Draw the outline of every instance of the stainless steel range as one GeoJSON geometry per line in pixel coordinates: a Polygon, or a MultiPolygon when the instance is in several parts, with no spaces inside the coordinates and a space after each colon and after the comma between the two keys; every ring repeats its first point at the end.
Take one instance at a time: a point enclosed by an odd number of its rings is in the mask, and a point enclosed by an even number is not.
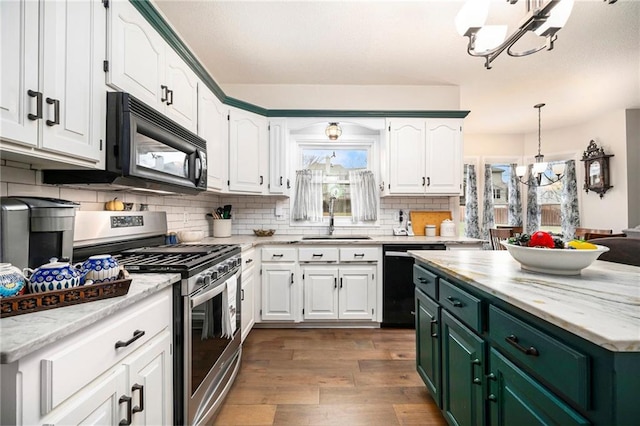
{"type": "Polygon", "coordinates": [[[78,211],[76,215],[76,231],[74,237],[74,262],[81,261],[95,254],[112,254],[130,273],[171,272],[181,273],[181,281],[174,286],[174,423],[194,425],[208,423],[214,418],[238,371],[241,357],[240,315],[241,271],[240,248],[236,245],[185,244],[163,245],[166,231],[166,216],[164,212],[88,212],[78,211]]]}

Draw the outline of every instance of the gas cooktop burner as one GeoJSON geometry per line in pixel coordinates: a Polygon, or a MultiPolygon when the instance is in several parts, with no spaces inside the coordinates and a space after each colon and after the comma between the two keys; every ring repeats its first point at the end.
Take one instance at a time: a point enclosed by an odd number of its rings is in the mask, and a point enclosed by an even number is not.
{"type": "Polygon", "coordinates": [[[166,245],[151,247],[136,248],[123,251],[116,258],[119,264],[131,272],[179,272],[186,276],[191,276],[220,262],[235,254],[241,252],[238,245],[183,244],[177,245],[166,245]]]}

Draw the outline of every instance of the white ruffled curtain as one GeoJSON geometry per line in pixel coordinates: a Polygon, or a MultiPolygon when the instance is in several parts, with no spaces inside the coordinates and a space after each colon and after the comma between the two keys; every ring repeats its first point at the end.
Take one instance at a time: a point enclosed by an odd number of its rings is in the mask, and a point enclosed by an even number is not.
{"type": "Polygon", "coordinates": [[[349,176],[351,196],[351,208],[352,222],[373,221],[377,221],[378,201],[375,179],[373,173],[367,170],[360,170],[356,171],[349,171],[349,176]]]}
{"type": "Polygon", "coordinates": [[[322,190],[323,174],[322,170],[315,170],[306,169],[296,171],[296,178],[294,194],[294,202],[291,215],[293,220],[298,221],[304,221],[317,222],[322,221],[323,217],[322,194],[322,190]]]}

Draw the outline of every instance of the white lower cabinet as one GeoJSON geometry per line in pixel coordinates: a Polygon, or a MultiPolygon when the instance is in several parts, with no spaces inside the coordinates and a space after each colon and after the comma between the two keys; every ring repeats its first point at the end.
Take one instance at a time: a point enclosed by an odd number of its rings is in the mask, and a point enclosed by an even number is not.
{"type": "Polygon", "coordinates": [[[242,252],[241,296],[241,336],[243,342],[255,323],[255,302],[256,298],[255,283],[255,249],[251,249],[242,252]]]}
{"type": "Polygon", "coordinates": [[[299,321],[298,309],[300,292],[297,276],[297,249],[292,247],[266,246],[261,249],[261,265],[260,269],[261,279],[261,300],[260,321],[299,321]]]}
{"type": "Polygon", "coordinates": [[[173,418],[172,312],[172,289],[169,287],[95,323],[22,358],[12,363],[1,365],[2,389],[0,424],[30,425],[35,424],[59,425],[82,424],[125,424],[148,425],[172,424],[173,418]]]}
{"type": "Polygon", "coordinates": [[[303,266],[304,314],[304,320],[333,320],[337,319],[346,320],[350,319],[357,320],[373,320],[375,307],[375,281],[376,265],[361,265],[359,266],[303,266]]]}

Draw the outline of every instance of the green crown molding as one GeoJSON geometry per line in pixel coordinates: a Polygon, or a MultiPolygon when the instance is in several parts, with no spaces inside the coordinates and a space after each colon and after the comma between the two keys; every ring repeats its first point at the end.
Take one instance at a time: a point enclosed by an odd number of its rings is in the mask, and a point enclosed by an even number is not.
{"type": "Polygon", "coordinates": [[[188,65],[194,72],[215,95],[219,100],[225,104],[268,117],[397,117],[420,118],[465,118],[470,111],[454,110],[445,110],[423,111],[417,110],[405,111],[399,110],[393,111],[347,110],[304,110],[274,109],[270,110],[250,103],[227,96],[206,70],[161,15],[150,0],[129,0],[140,13],[188,65]]]}

